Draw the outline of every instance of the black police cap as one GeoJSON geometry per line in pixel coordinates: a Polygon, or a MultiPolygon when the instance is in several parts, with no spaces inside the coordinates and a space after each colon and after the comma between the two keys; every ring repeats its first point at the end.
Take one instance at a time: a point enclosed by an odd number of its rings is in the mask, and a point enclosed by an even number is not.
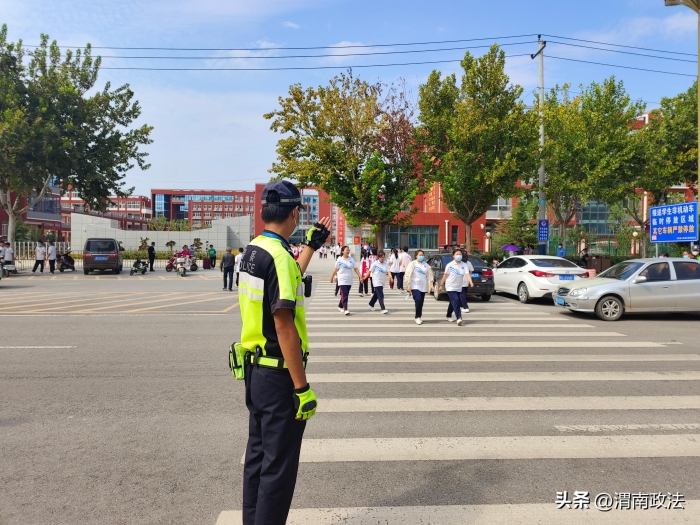
{"type": "Polygon", "coordinates": [[[262,207],[270,204],[274,204],[279,206],[296,207],[302,204],[301,194],[295,185],[288,181],[284,180],[275,180],[266,184],[262,192],[261,201],[262,207]]]}

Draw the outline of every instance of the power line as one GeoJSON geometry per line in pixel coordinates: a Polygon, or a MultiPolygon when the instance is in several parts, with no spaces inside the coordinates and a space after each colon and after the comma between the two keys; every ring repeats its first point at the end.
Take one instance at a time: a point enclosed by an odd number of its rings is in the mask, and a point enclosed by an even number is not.
{"type": "Polygon", "coordinates": [[[552,56],[553,55],[547,55],[547,58],[551,58],[559,60],[571,61],[576,62],[597,65],[620,68],[650,72],[664,74],[697,78],[698,75],[694,74],[688,74],[657,70],[612,64],[568,58],[552,56]]]}
{"type": "MultiPolygon", "coordinates": [[[[453,63],[459,63],[461,59],[450,60],[428,61],[401,63],[376,64],[360,65],[309,66],[296,66],[282,67],[260,68],[162,68],[140,67],[102,67],[99,69],[114,70],[130,70],[153,71],[272,71],[295,70],[314,70],[337,69],[346,69],[399,66],[453,63]]],[[[524,54],[508,55],[505,58],[510,58],[524,56],[530,56],[529,52],[524,54]]]]}
{"type": "Polygon", "coordinates": [[[699,56],[697,54],[663,50],[654,49],[641,47],[618,44],[596,41],[567,37],[552,35],[542,35],[548,37],[566,40],[569,40],[602,45],[632,49],[662,53],[682,55],[695,57],[699,56]]]}
{"type": "Polygon", "coordinates": [[[697,64],[697,60],[695,59],[691,60],[685,59],[646,54],[614,49],[609,49],[585,45],[547,40],[547,44],[556,44],[595,50],[638,56],[652,58],[675,61],[697,64]]]}
{"type": "MultiPolygon", "coordinates": [[[[487,48],[491,45],[481,45],[477,46],[465,46],[446,48],[396,51],[358,53],[336,54],[300,55],[264,56],[206,56],[202,57],[190,56],[101,56],[101,58],[136,59],[178,59],[191,60],[219,60],[242,59],[277,59],[300,58],[314,58],[337,57],[360,56],[403,54],[449,51],[469,49],[487,48]]],[[[498,46],[516,45],[520,45],[536,43],[536,41],[522,41],[524,42],[503,43],[498,46]]]]}
{"type": "MultiPolygon", "coordinates": [[[[525,35],[517,35],[493,37],[452,40],[400,43],[378,44],[369,45],[365,44],[359,44],[328,46],[296,47],[236,48],[186,48],[164,47],[130,47],[108,46],[95,46],[91,49],[130,50],[150,50],[173,51],[250,51],[273,50],[308,50],[331,49],[365,48],[380,47],[386,47],[409,46],[442,44],[450,44],[467,42],[532,37],[537,36],[537,34],[527,34],[525,35]]],[[[82,46],[58,46],[61,48],[79,48],[82,46]]],[[[33,45],[26,45],[22,47],[29,47],[36,48],[41,46],[33,45]]]]}

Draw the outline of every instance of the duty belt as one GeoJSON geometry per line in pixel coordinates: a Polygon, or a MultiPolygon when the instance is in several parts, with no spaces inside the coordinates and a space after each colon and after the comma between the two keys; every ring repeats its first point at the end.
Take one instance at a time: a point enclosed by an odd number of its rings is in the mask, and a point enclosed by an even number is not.
{"type": "MultiPolygon", "coordinates": [[[[283,358],[262,355],[262,349],[258,347],[255,353],[249,352],[246,353],[245,360],[246,364],[252,364],[252,365],[281,370],[284,369],[288,369],[287,364],[283,358]]],[[[308,359],[308,352],[303,354],[302,359],[303,366],[305,369],[308,359]]]]}

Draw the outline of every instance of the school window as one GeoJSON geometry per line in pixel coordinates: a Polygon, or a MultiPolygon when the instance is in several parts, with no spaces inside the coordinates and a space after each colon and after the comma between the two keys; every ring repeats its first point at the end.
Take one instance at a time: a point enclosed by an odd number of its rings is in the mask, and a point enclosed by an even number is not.
{"type": "Polygon", "coordinates": [[[451,244],[459,244],[458,241],[458,226],[456,225],[452,225],[451,228],[451,244]]]}

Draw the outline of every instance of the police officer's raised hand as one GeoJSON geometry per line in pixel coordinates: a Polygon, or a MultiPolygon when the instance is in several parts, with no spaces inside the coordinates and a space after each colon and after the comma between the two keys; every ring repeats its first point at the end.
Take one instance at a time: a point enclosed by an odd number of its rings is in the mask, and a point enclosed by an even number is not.
{"type": "Polygon", "coordinates": [[[295,419],[303,421],[310,419],[314,415],[317,408],[317,400],[315,394],[308,383],[305,387],[294,390],[294,400],[296,411],[295,419]]]}
{"type": "Polygon", "coordinates": [[[324,245],[330,234],[329,225],[330,227],[330,218],[326,217],[319,220],[307,233],[307,245],[315,251],[324,245]]]}

